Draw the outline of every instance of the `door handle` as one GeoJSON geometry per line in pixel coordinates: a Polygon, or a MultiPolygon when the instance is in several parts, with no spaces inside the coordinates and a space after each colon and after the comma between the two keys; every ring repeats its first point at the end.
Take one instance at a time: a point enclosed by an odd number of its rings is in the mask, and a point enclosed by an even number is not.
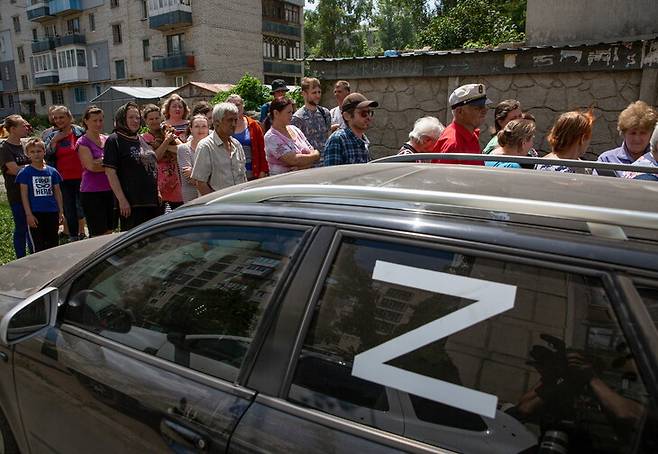
{"type": "Polygon", "coordinates": [[[4,362],[8,362],[8,355],[5,353],[0,351],[0,360],[2,360],[4,362]]]}
{"type": "Polygon", "coordinates": [[[168,419],[162,419],[160,426],[160,431],[168,443],[176,445],[179,447],[184,447],[193,451],[206,451],[208,447],[207,439],[202,435],[186,427],[168,419]]]}

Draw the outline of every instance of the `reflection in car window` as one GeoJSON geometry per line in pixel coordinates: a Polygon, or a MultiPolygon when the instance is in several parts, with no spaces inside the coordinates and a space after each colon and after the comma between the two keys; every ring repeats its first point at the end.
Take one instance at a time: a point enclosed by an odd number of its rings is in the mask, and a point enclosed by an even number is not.
{"type": "Polygon", "coordinates": [[[636,288],[638,292],[645,304],[652,320],[658,330],[658,287],[651,287],[637,284],[636,288]]]}
{"type": "Polygon", "coordinates": [[[156,233],[133,244],[106,259],[85,273],[72,285],[65,314],[66,320],[126,345],[199,371],[229,380],[235,380],[260,318],[302,237],[303,231],[271,228],[199,226],[156,233]]]}
{"type": "Polygon", "coordinates": [[[541,442],[555,437],[571,452],[623,453],[628,452],[655,452],[655,432],[643,431],[646,419],[655,420],[649,410],[647,393],[610,303],[599,279],[540,267],[399,244],[350,238],[343,240],[327,276],[293,376],[288,399],[319,410],[460,452],[510,453],[536,449],[541,442]],[[385,262],[439,273],[516,286],[513,308],[387,362],[394,367],[496,396],[498,398],[494,419],[352,376],[353,357],[476,302],[468,299],[373,279],[375,264],[385,262]],[[381,406],[379,396],[397,396],[399,408],[381,406]]]}

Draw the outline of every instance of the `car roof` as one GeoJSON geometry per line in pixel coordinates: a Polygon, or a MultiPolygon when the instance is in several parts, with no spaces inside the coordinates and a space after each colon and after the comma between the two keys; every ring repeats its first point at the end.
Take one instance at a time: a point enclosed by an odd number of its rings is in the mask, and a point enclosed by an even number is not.
{"type": "MultiPolygon", "coordinates": [[[[349,165],[305,170],[252,181],[207,195],[194,200],[191,205],[211,203],[224,195],[248,189],[302,184],[354,186],[446,192],[507,198],[520,198],[531,201],[581,205],[622,211],[627,210],[654,213],[658,195],[658,186],[655,182],[578,174],[517,169],[488,168],[483,166],[474,166],[439,164],[395,163],[349,165]]],[[[285,196],[285,187],[280,195],[285,196]]],[[[535,214],[528,210],[527,215],[535,214]]]]}

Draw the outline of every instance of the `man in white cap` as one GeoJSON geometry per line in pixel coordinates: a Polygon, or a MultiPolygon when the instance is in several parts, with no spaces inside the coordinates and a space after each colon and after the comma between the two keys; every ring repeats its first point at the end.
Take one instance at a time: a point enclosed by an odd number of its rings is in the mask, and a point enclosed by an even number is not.
{"type": "MultiPolygon", "coordinates": [[[[482,84],[468,84],[459,87],[453,91],[449,98],[449,102],[451,107],[454,119],[446,128],[434,146],[433,152],[440,153],[470,153],[477,154],[481,153],[479,141],[479,128],[484,121],[488,109],[487,106],[493,103],[486,97],[486,87],[482,84]]],[[[482,161],[439,160],[438,162],[453,164],[460,164],[483,165],[482,161]]]]}

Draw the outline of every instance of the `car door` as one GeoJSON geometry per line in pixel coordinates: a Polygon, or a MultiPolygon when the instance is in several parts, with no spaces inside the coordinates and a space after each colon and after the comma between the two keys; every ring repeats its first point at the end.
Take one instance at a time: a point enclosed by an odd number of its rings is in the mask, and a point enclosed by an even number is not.
{"type": "MultiPolygon", "coordinates": [[[[638,348],[637,334],[629,325],[628,308],[613,285],[613,272],[604,269],[568,266],[564,257],[538,260],[520,250],[513,255],[491,252],[486,244],[455,247],[429,237],[417,239],[409,235],[341,231],[336,236],[303,314],[296,319],[301,325],[290,352],[292,360],[283,373],[285,384],[268,396],[259,394],[240,422],[229,444],[232,452],[264,452],[269,445],[286,452],[321,450],[336,452],[427,451],[483,453],[531,452],[542,445],[561,452],[642,453],[656,452],[656,430],[655,388],[638,348]]],[[[276,325],[292,322],[281,318],[276,325]]]]}
{"type": "Polygon", "coordinates": [[[28,340],[16,346],[14,364],[16,389],[27,438],[32,452],[223,452],[230,433],[252,400],[255,393],[239,385],[239,377],[248,366],[253,349],[257,347],[260,327],[266,325],[274,302],[309,229],[305,227],[246,223],[179,223],[155,228],[108,253],[61,286],[63,296],[58,324],[45,335],[28,340]]]}

